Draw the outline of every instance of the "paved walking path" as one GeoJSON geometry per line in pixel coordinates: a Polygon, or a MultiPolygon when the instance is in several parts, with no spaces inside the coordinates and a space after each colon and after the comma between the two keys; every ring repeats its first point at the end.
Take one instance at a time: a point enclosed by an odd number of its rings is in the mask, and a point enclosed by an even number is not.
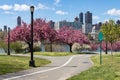
{"type": "MultiPolygon", "coordinates": [[[[64,80],[76,74],[80,73],[80,72],[85,70],[91,67],[92,65],[92,63],[90,59],[90,56],[92,56],[92,54],[83,54],[79,55],[67,56],[60,57],[56,57],[40,56],[36,56],[34,57],[44,58],[52,61],[52,63],[42,67],[36,68],[31,69],[22,71],[15,73],[10,73],[5,75],[1,75],[0,78],[0,80],[64,80]]],[[[21,56],[23,56],[22,54],[21,56]]],[[[27,54],[26,56],[28,56],[27,54]]]]}

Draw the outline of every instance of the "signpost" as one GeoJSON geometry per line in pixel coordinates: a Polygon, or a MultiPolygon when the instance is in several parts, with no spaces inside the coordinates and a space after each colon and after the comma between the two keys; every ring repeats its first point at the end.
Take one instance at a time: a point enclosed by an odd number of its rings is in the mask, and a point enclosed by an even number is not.
{"type": "Polygon", "coordinates": [[[101,32],[100,31],[98,35],[98,39],[100,42],[100,66],[102,63],[102,51],[101,46],[103,38],[103,33],[101,32]]]}

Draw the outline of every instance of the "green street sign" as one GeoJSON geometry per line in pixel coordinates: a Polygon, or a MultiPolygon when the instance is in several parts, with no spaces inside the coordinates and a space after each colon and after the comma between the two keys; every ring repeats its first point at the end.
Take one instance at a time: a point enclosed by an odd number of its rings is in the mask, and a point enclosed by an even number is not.
{"type": "Polygon", "coordinates": [[[101,41],[103,40],[103,33],[101,32],[99,32],[98,36],[98,40],[101,41]]]}

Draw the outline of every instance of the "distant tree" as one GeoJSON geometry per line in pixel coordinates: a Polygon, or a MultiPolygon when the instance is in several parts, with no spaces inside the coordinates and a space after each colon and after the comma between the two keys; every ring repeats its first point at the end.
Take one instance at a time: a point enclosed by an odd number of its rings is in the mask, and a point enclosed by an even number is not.
{"type": "Polygon", "coordinates": [[[115,51],[120,51],[120,41],[116,41],[116,42],[112,44],[112,50],[115,51]]]}
{"type": "Polygon", "coordinates": [[[7,35],[7,32],[1,31],[0,32],[0,48],[4,50],[6,54],[7,52],[7,44],[5,43],[5,39],[7,35]]]}
{"type": "Polygon", "coordinates": [[[119,36],[118,33],[119,33],[118,29],[119,31],[118,27],[119,28],[115,23],[113,20],[108,20],[110,21],[106,23],[108,24],[103,24],[101,30],[102,31],[104,36],[104,40],[108,43],[109,41],[111,44],[111,55],[112,53],[112,48],[113,50],[112,44],[118,40],[119,36]]]}
{"type": "Polygon", "coordinates": [[[107,55],[108,51],[108,37],[109,33],[108,30],[110,30],[110,29],[107,24],[109,23],[107,22],[104,24],[102,24],[101,30],[104,36],[104,41],[107,43],[104,44],[106,49],[104,49],[106,52],[107,55]]]}
{"type": "Polygon", "coordinates": [[[116,27],[115,26],[116,30],[115,28],[117,36],[115,37],[119,37],[117,39],[118,42],[120,39],[120,24],[117,24],[115,25],[116,27]]]}
{"type": "Polygon", "coordinates": [[[88,39],[81,31],[82,30],[76,30],[71,27],[70,27],[65,26],[61,28],[58,32],[58,37],[59,41],[67,44],[70,46],[70,52],[73,52],[71,50],[73,43],[79,43],[81,45],[85,44],[89,44],[89,40],[88,39]]]}
{"type": "Polygon", "coordinates": [[[120,26],[120,20],[118,20],[117,19],[116,24],[119,24],[120,26]]]}
{"type": "Polygon", "coordinates": [[[120,41],[118,41],[114,43],[113,50],[116,51],[120,51],[120,41]]]}
{"type": "Polygon", "coordinates": [[[37,28],[34,29],[36,33],[37,36],[38,34],[38,38],[39,37],[41,42],[48,41],[50,42],[50,50],[52,53],[52,43],[57,41],[57,31],[51,28],[50,26],[50,22],[46,23],[46,21],[41,19],[36,19],[35,23],[34,21],[34,26],[37,28]]]}
{"type": "Polygon", "coordinates": [[[7,33],[3,31],[0,31],[0,41],[6,40],[5,39],[7,35],[7,33]]]}
{"type": "MultiPolygon", "coordinates": [[[[116,41],[116,42],[112,44],[112,50],[115,51],[120,51],[120,41],[116,41]]],[[[104,40],[102,43],[102,50],[105,51],[106,49],[106,42],[104,40]]],[[[111,44],[112,43],[108,42],[108,50],[111,50],[111,44]]]]}
{"type": "MultiPolygon", "coordinates": [[[[106,51],[106,42],[104,41],[103,41],[101,46],[103,51],[106,51]]],[[[111,50],[111,46],[110,42],[107,42],[107,46],[107,50],[111,50]]]]}
{"type": "MultiPolygon", "coordinates": [[[[34,19],[33,26],[34,26],[33,29],[33,36],[34,34],[33,40],[34,42],[47,40],[51,42],[55,41],[56,39],[57,32],[54,30],[50,28],[50,23],[48,22],[45,21],[47,20],[40,19],[36,19],[35,21],[34,19]]],[[[30,51],[31,39],[30,24],[28,24],[24,22],[23,22],[21,26],[16,26],[14,29],[10,31],[10,35],[11,37],[10,38],[11,42],[22,41],[26,43],[27,43],[28,47],[29,45],[29,49],[30,51]]]]}
{"type": "Polygon", "coordinates": [[[0,42],[0,48],[2,48],[5,52],[6,54],[7,52],[7,45],[5,41],[3,40],[1,41],[0,42]]]}
{"type": "Polygon", "coordinates": [[[98,48],[98,44],[94,42],[91,42],[90,45],[91,50],[97,50],[98,48]]]}

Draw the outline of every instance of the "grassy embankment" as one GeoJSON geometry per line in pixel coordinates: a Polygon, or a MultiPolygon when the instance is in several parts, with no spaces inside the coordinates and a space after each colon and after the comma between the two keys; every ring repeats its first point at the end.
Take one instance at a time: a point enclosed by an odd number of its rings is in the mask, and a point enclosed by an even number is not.
{"type": "MultiPolygon", "coordinates": [[[[0,75],[3,74],[14,72],[15,72],[22,70],[29,69],[32,67],[29,67],[29,62],[30,58],[28,57],[13,56],[12,56],[0,55],[0,75]]],[[[36,67],[39,67],[47,64],[51,62],[52,61],[50,61],[43,59],[38,58],[34,58],[36,67]]]]}
{"type": "Polygon", "coordinates": [[[48,56],[67,56],[75,54],[76,53],[64,52],[34,52],[35,55],[39,55],[48,56]]]}
{"type": "Polygon", "coordinates": [[[100,60],[99,56],[93,56],[92,59],[93,63],[94,61],[94,66],[89,69],[89,70],[82,72],[81,73],[70,78],[67,80],[120,80],[120,53],[116,54],[114,54],[113,57],[110,55],[103,55],[102,62],[103,60],[103,64],[101,65],[99,64],[99,60],[100,60]]]}

